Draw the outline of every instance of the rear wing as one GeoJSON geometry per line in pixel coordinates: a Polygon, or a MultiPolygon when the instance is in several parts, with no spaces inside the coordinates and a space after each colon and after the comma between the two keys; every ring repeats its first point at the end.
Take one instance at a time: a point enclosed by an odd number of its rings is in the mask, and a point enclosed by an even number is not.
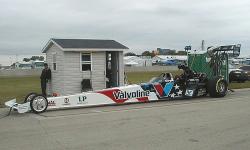
{"type": "Polygon", "coordinates": [[[221,46],[213,48],[212,49],[208,48],[208,51],[212,51],[213,53],[216,52],[225,52],[229,54],[229,57],[238,57],[240,54],[241,44],[236,44],[238,45],[229,45],[221,46]]]}

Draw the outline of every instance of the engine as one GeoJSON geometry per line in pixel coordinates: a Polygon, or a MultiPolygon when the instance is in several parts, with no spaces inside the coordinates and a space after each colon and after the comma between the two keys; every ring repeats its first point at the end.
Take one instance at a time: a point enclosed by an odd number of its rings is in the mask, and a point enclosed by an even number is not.
{"type": "Polygon", "coordinates": [[[197,73],[189,68],[188,66],[184,65],[179,65],[178,68],[183,70],[183,74],[180,75],[179,79],[175,80],[183,87],[181,88],[186,89],[186,91],[190,90],[194,91],[194,95],[191,96],[202,96],[206,94],[207,92],[206,85],[208,80],[206,74],[202,73],[197,73]]]}

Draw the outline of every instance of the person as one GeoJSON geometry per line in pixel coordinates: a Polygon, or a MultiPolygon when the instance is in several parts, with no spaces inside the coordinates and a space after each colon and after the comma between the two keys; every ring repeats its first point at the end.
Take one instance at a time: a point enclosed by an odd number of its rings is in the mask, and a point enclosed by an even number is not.
{"type": "Polygon", "coordinates": [[[46,89],[47,83],[50,79],[51,81],[51,70],[49,68],[47,63],[44,64],[44,69],[42,71],[40,78],[41,82],[41,86],[42,94],[43,95],[46,97],[47,97],[46,89]]]}

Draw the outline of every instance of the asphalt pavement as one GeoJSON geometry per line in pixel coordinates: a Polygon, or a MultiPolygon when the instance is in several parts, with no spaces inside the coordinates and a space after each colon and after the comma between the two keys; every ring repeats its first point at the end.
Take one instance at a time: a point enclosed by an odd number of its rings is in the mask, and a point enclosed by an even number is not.
{"type": "Polygon", "coordinates": [[[61,150],[72,149],[87,150],[164,150],[168,149],[173,150],[250,150],[250,88],[243,90],[238,90],[233,93],[229,93],[225,98],[198,98],[187,100],[175,100],[150,103],[98,107],[75,109],[51,111],[46,112],[39,115],[31,113],[21,114],[13,112],[7,117],[8,110],[4,108],[0,110],[0,150],[7,150],[61,150]]]}

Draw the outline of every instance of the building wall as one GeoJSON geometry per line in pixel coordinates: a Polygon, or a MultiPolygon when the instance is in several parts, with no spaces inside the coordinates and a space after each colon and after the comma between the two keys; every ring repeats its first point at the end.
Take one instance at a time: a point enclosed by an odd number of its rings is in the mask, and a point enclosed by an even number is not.
{"type": "Polygon", "coordinates": [[[60,81],[64,83],[64,90],[62,94],[65,95],[77,93],[81,93],[81,85],[82,79],[90,79],[91,81],[93,90],[105,89],[105,62],[106,57],[105,52],[94,52],[91,54],[92,60],[92,71],[82,71],[81,68],[81,53],[79,52],[64,52],[64,57],[65,61],[64,66],[64,80],[60,81]]]}
{"type": "Polygon", "coordinates": [[[83,72],[82,73],[80,64],[81,58],[79,57],[81,57],[79,52],[64,52],[65,59],[64,72],[64,80],[61,82],[64,82],[64,91],[63,95],[73,94],[76,93],[80,93],[81,91],[81,82],[83,78],[89,78],[90,74],[89,72],[83,72]]]}
{"type": "MultiPolygon", "coordinates": [[[[98,52],[91,52],[92,71],[81,71],[81,52],[63,52],[60,48],[55,45],[52,45],[46,54],[47,60],[52,72],[52,78],[51,83],[48,84],[48,94],[57,93],[60,95],[66,95],[73,94],[81,92],[81,85],[82,79],[90,79],[91,81],[93,90],[98,90],[106,88],[106,51],[98,52]],[[56,71],[52,70],[53,66],[52,61],[52,56],[56,52],[57,67],[56,71]]],[[[124,86],[124,75],[123,52],[118,52],[120,60],[119,65],[120,71],[119,76],[120,74],[120,78],[119,84],[124,86]]]]}
{"type": "Polygon", "coordinates": [[[64,53],[60,48],[53,44],[47,52],[46,55],[46,60],[51,70],[52,74],[51,80],[48,85],[47,88],[47,93],[50,94],[55,93],[59,93],[60,95],[64,93],[64,71],[63,73],[64,65],[64,53]],[[52,63],[52,55],[55,54],[56,56],[57,70],[54,71],[52,68],[53,68],[52,63]]]}
{"type": "Polygon", "coordinates": [[[91,79],[92,86],[93,90],[95,90],[104,89],[106,85],[105,86],[106,79],[105,75],[106,53],[104,52],[94,52],[91,54],[92,60],[92,71],[82,71],[81,68],[81,52],[64,52],[60,50],[57,46],[53,45],[47,52],[47,61],[52,71],[52,79],[50,84],[48,84],[48,94],[54,93],[58,93],[60,95],[67,95],[81,92],[81,83],[82,79],[91,79]],[[56,53],[57,66],[57,70],[55,71],[52,70],[52,53],[56,53]]]}

